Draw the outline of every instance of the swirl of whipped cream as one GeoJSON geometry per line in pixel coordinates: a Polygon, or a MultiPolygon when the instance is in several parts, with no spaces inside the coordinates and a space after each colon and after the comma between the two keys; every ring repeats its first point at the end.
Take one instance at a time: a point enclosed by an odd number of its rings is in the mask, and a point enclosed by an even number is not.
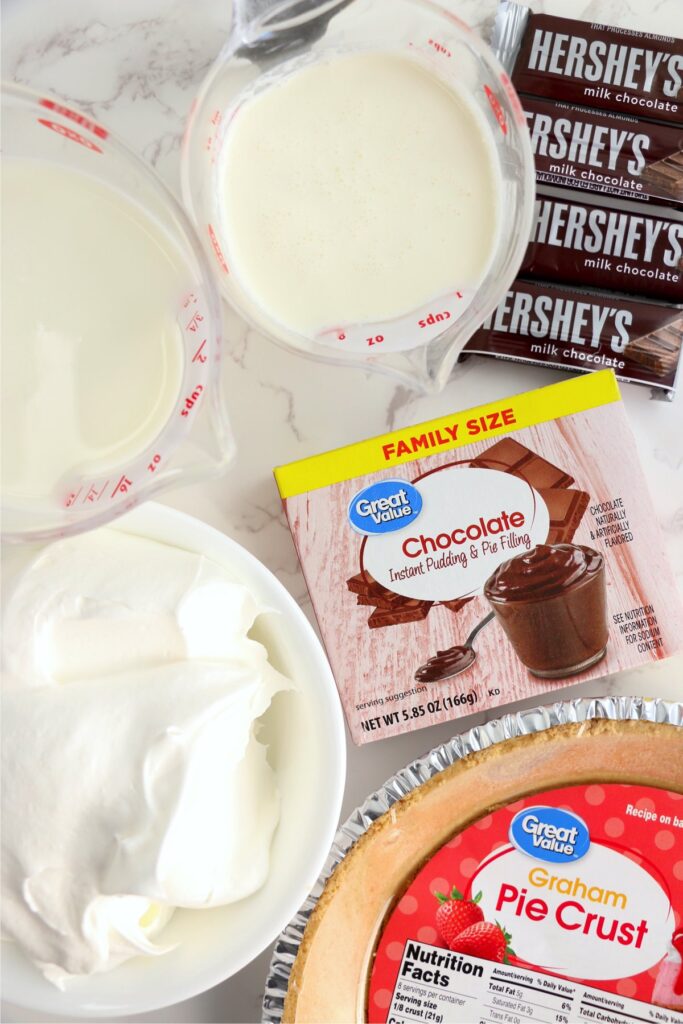
{"type": "Polygon", "coordinates": [[[539,544],[534,548],[499,565],[486,582],[484,592],[487,598],[496,602],[527,601],[540,600],[557,594],[579,584],[587,577],[599,571],[603,564],[603,556],[589,547],[570,544],[559,544],[553,545],[539,544]]]}
{"type": "Polygon", "coordinates": [[[163,954],[170,946],[156,940],[176,908],[209,908],[240,900],[259,889],[268,876],[271,842],[281,813],[277,780],[259,736],[260,720],[276,694],[293,686],[269,664],[266,648],[247,635],[261,609],[248,589],[206,558],[151,540],[105,529],[47,547],[20,578],[5,610],[2,697],[2,937],[15,941],[53,983],[63,988],[72,977],[111,969],[131,956],[163,954]]]}

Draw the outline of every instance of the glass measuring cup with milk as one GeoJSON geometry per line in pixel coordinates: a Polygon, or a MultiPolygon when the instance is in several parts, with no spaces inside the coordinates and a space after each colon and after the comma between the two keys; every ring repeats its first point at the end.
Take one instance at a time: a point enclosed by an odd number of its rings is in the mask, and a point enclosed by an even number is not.
{"type": "Polygon", "coordinates": [[[464,342],[497,304],[517,271],[529,234],[534,192],[533,162],[524,119],[516,94],[487,46],[456,17],[429,0],[236,0],[234,30],[202,88],[189,122],[183,149],[183,193],[225,297],[252,325],[285,346],[324,360],[361,364],[391,373],[427,390],[442,388],[464,342]]]}
{"type": "Polygon", "coordinates": [[[4,143],[3,190],[2,438],[3,537],[9,540],[42,539],[68,534],[106,522],[178,478],[201,478],[223,468],[232,454],[232,439],[220,390],[220,307],[206,261],[185,214],[152,171],[101,126],[52,97],[41,97],[17,86],[3,88],[4,143]]]}

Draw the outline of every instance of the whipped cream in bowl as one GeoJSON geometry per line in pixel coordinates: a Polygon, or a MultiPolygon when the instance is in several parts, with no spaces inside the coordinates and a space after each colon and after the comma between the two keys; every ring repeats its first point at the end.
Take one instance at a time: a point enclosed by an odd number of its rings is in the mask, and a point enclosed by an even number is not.
{"type": "Polygon", "coordinates": [[[241,547],[208,526],[171,509],[150,504],[133,511],[117,525],[30,552],[13,549],[6,554],[3,629],[3,773],[2,907],[4,996],[13,1003],[64,1016],[105,1017],[147,1011],[188,998],[232,975],[262,951],[303,901],[324,862],[339,814],[345,762],[342,718],[329,666],[309,622],[278,581],[241,547]]]}

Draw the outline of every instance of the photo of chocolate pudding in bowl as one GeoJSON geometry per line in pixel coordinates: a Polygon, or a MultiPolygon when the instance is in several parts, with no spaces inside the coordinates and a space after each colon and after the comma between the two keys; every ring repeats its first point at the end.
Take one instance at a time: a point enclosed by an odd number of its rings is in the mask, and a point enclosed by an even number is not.
{"type": "Polygon", "coordinates": [[[484,585],[484,592],[518,657],[533,675],[545,678],[559,678],[583,671],[604,657],[608,640],[604,556],[589,547],[571,544],[540,545],[499,565],[484,585]]]}

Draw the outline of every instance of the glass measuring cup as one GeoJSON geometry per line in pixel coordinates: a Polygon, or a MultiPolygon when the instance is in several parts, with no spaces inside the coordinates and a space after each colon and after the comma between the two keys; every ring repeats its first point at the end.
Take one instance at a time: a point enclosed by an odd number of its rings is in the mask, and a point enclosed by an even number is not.
{"type": "MultiPolygon", "coordinates": [[[[116,202],[123,200],[158,236],[181,270],[179,286],[169,313],[178,365],[178,388],[168,396],[169,417],[144,444],[126,453],[126,457],[98,460],[58,468],[59,477],[41,489],[40,479],[30,494],[4,485],[2,499],[2,539],[11,542],[48,539],[73,534],[105,523],[172,484],[203,479],[224,470],[235,450],[221,390],[221,321],[220,302],[207,261],[185,212],[150,168],[102,126],[53,97],[44,97],[22,87],[7,85],[3,87],[3,136],[6,165],[13,159],[29,166],[86,176],[116,202]]],[[[68,302],[82,302],[78,281],[69,282],[68,302]]],[[[109,293],[112,303],[119,302],[114,279],[109,293]]],[[[20,335],[10,343],[22,344],[20,335]]]]}
{"type": "Polygon", "coordinates": [[[239,0],[235,0],[233,31],[206,79],[191,112],[183,144],[182,165],[183,196],[226,299],[250,323],[269,338],[292,350],[326,361],[357,364],[394,375],[411,386],[430,392],[442,388],[465,342],[501,300],[517,271],[529,238],[535,190],[533,159],[524,115],[511,82],[487,45],[466,25],[433,0],[239,0]],[[463,293],[454,281],[452,292],[434,296],[427,305],[395,320],[378,323],[352,323],[308,338],[278,322],[247,292],[231,269],[230,239],[221,231],[220,188],[220,154],[234,115],[246,99],[306,65],[343,55],[362,52],[406,54],[444,82],[467,94],[491,136],[500,184],[500,228],[492,259],[480,286],[463,293]]]}

